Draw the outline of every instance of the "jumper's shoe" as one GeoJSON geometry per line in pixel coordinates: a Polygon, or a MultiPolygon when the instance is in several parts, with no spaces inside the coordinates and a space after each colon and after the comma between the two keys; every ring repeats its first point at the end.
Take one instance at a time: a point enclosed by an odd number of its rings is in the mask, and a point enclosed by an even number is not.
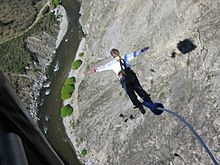
{"type": "Polygon", "coordinates": [[[139,105],[138,107],[141,113],[144,115],[146,112],[142,105],[139,105]]]}

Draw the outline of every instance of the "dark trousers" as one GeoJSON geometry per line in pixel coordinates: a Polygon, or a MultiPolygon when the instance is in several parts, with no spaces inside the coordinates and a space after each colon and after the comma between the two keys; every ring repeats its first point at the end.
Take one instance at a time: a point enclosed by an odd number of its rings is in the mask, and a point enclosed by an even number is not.
{"type": "Polygon", "coordinates": [[[128,95],[134,106],[139,107],[141,104],[139,100],[137,99],[137,95],[134,93],[137,93],[142,99],[148,101],[146,102],[152,103],[152,101],[149,95],[142,87],[140,84],[138,79],[135,73],[131,70],[130,71],[125,74],[125,75],[120,78],[120,82],[122,86],[125,90],[128,95]]]}

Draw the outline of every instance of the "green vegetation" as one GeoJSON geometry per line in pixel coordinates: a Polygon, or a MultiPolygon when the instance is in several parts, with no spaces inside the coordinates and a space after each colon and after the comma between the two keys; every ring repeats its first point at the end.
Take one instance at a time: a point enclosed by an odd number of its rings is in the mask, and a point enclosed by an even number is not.
{"type": "Polygon", "coordinates": [[[27,49],[26,46],[26,38],[33,35],[37,34],[40,31],[45,31],[49,33],[51,35],[55,36],[59,29],[55,30],[54,23],[56,26],[56,23],[51,14],[52,13],[47,13],[39,20],[40,21],[28,31],[22,35],[18,37],[8,41],[1,44],[0,45],[0,69],[5,72],[16,73],[24,73],[25,69],[25,65],[26,66],[32,61],[31,54],[27,49]]]}
{"type": "Polygon", "coordinates": [[[80,55],[78,56],[83,57],[84,56],[84,52],[82,52],[78,54],[80,55]]]}
{"type": "Polygon", "coordinates": [[[31,60],[31,56],[29,52],[27,51],[26,50],[23,39],[22,37],[15,39],[8,42],[4,43],[0,45],[0,69],[4,71],[7,71],[15,73],[21,73],[23,72],[25,67],[31,60]]]}
{"type": "Polygon", "coordinates": [[[53,13],[49,12],[47,13],[39,19],[37,23],[28,31],[24,34],[24,37],[26,37],[30,36],[34,34],[36,34],[40,31],[44,31],[55,37],[56,37],[59,30],[59,28],[58,24],[54,18],[54,17],[53,13]]]}
{"type": "Polygon", "coordinates": [[[66,117],[71,115],[73,111],[72,107],[69,105],[65,105],[67,106],[63,106],[61,109],[60,113],[61,117],[66,117]]]}
{"type": "Polygon", "coordinates": [[[66,100],[66,99],[70,98],[75,88],[74,84],[70,85],[64,85],[61,91],[61,96],[62,100],[66,100]]]}
{"type": "Polygon", "coordinates": [[[85,157],[87,155],[87,151],[88,150],[84,149],[80,152],[80,156],[83,157],[85,157]]]}
{"type": "Polygon", "coordinates": [[[53,0],[53,4],[56,8],[59,4],[59,0],[53,0]]]}
{"type": "Polygon", "coordinates": [[[77,144],[79,145],[83,143],[83,138],[77,138],[76,141],[77,144]]]}
{"type": "Polygon", "coordinates": [[[66,80],[63,87],[61,91],[61,96],[62,100],[66,100],[66,99],[70,98],[75,88],[74,84],[75,82],[75,77],[73,77],[66,79],[66,80]]]}
{"type": "Polygon", "coordinates": [[[34,21],[39,11],[43,6],[44,4],[40,2],[33,3],[35,2],[28,0],[3,0],[5,1],[1,1],[0,10],[1,11],[0,14],[0,40],[2,41],[17,35],[19,34],[28,28],[34,21]]]}
{"type": "Polygon", "coordinates": [[[208,80],[211,80],[213,76],[214,75],[208,74],[207,76],[208,80]]]}
{"type": "Polygon", "coordinates": [[[70,124],[73,129],[74,129],[80,124],[79,120],[75,120],[77,121],[74,121],[70,124]]]}
{"type": "Polygon", "coordinates": [[[82,62],[81,60],[75,60],[72,64],[72,69],[75,70],[76,70],[81,66],[82,62]]]}
{"type": "Polygon", "coordinates": [[[73,85],[74,84],[76,80],[75,81],[75,77],[70,77],[72,78],[67,78],[64,84],[66,85],[64,86],[73,85]]]}
{"type": "Polygon", "coordinates": [[[187,66],[191,65],[190,64],[190,60],[188,59],[186,63],[187,66]]]}

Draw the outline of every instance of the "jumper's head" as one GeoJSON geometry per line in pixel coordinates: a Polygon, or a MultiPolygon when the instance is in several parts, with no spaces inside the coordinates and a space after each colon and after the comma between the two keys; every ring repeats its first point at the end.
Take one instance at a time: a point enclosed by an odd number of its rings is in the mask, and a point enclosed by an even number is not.
{"type": "Polygon", "coordinates": [[[114,59],[119,60],[120,60],[120,55],[119,50],[118,50],[114,48],[114,49],[111,50],[110,53],[114,59]]]}

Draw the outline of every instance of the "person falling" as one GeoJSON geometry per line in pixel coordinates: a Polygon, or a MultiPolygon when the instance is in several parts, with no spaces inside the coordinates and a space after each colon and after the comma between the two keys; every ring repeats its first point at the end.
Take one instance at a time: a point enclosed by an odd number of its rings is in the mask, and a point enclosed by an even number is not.
{"type": "Polygon", "coordinates": [[[115,59],[106,64],[98,67],[94,67],[90,69],[89,73],[101,72],[104,71],[108,70],[112,70],[116,73],[123,88],[125,90],[134,106],[134,108],[139,108],[140,112],[144,115],[145,113],[145,109],[144,109],[142,104],[138,99],[136,94],[137,94],[145,101],[150,102],[148,103],[153,103],[151,99],[149,94],[144,90],[139,81],[135,73],[131,68],[129,62],[133,59],[149,49],[149,47],[145,47],[145,48],[138,50],[128,54],[124,54],[123,56],[120,56],[120,52],[116,49],[112,49],[110,52],[111,56],[115,59]]]}

